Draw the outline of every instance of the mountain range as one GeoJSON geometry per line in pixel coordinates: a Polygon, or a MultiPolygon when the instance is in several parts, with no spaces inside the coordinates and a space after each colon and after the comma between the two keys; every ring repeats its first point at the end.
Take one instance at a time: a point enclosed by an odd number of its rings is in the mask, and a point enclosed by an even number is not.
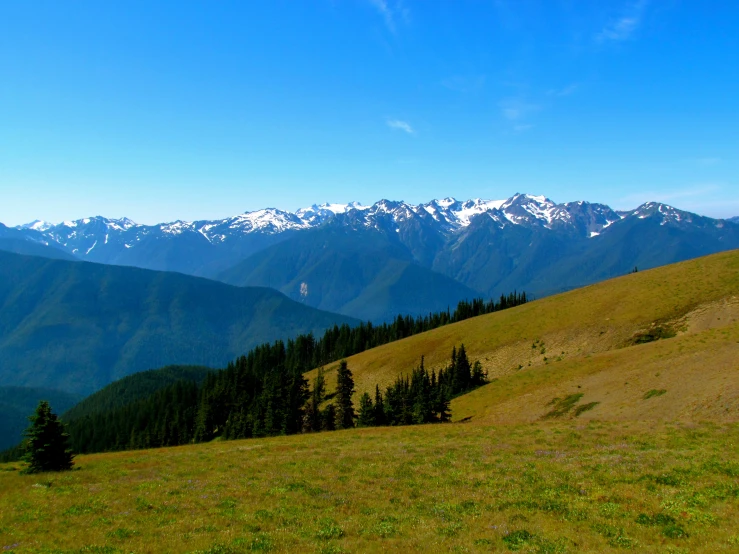
{"type": "Polygon", "coordinates": [[[417,205],[384,200],[367,207],[357,203],[316,205],[293,213],[269,208],[219,220],[139,225],[128,219],[88,218],[54,225],[40,221],[12,228],[0,227],[0,248],[17,252],[185,273],[241,286],[269,286],[304,304],[362,319],[383,320],[401,313],[418,314],[441,310],[473,295],[494,296],[516,289],[542,296],[609,278],[639,268],[648,268],[739,247],[739,222],[707,218],[660,203],[649,202],[629,211],[616,211],[605,205],[583,201],[558,204],[543,196],[517,194],[506,200],[458,200],[448,198],[417,205]]]}

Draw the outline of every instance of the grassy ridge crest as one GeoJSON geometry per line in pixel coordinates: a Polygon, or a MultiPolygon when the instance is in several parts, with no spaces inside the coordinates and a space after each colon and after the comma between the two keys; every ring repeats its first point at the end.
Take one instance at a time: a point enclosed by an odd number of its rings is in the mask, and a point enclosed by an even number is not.
{"type": "MultiPolygon", "coordinates": [[[[388,384],[400,373],[409,373],[423,354],[428,368],[442,367],[453,346],[464,343],[471,359],[479,359],[491,378],[498,380],[483,390],[493,390],[506,378],[538,368],[549,369],[565,361],[573,367],[589,367],[591,358],[601,353],[624,349],[631,353],[619,354],[638,360],[640,353],[663,348],[652,345],[679,340],[684,334],[693,334],[729,324],[737,317],[736,300],[739,296],[739,251],[735,250],[632,274],[532,302],[501,312],[480,316],[373,349],[348,358],[349,365],[354,373],[358,395],[373,388],[375,383],[388,384]],[[637,340],[660,326],[669,326],[679,336],[654,343],[637,340]]],[[[464,408],[466,400],[459,399],[452,405],[457,407],[453,417],[468,417],[473,410],[464,408]]],[[[326,369],[329,387],[333,386],[333,364],[326,369]]],[[[717,341],[731,344],[732,330],[717,341]]],[[[306,376],[312,380],[317,370],[313,370],[306,376]]],[[[692,338],[683,347],[693,346],[692,338]]],[[[487,394],[481,389],[473,395],[487,394]]],[[[725,353],[729,360],[733,352],[725,353]]]]}

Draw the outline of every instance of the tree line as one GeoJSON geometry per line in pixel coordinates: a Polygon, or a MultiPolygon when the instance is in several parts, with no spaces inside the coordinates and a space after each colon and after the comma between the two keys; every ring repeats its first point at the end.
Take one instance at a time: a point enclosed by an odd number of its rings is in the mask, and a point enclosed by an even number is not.
{"type": "Polygon", "coordinates": [[[200,387],[192,383],[180,382],[159,391],[150,397],[113,411],[85,416],[68,423],[72,451],[80,453],[159,447],[210,441],[217,437],[235,439],[335,430],[359,426],[404,425],[450,421],[450,400],[487,382],[487,377],[479,362],[470,363],[463,345],[453,350],[448,364],[437,372],[424,368],[424,360],[407,375],[402,375],[383,391],[376,385],[374,395],[362,394],[356,410],[353,400],[355,390],[352,372],[343,359],[338,366],[336,391],[327,395],[325,372],[320,369],[311,387],[300,372],[291,371],[286,364],[285,351],[274,345],[270,347],[265,345],[238,359],[222,372],[210,374],[200,387]]]}
{"type": "Polygon", "coordinates": [[[294,339],[288,340],[285,346],[287,362],[289,369],[303,372],[329,364],[379,346],[470,318],[518,306],[530,302],[530,297],[524,292],[519,293],[515,291],[507,295],[501,295],[497,301],[492,299],[487,302],[481,298],[459,302],[454,311],[447,310],[416,317],[399,315],[391,322],[377,325],[367,321],[352,328],[346,324],[334,326],[325,331],[322,337],[317,339],[311,334],[302,334],[294,339]]]}
{"type": "MultiPolygon", "coordinates": [[[[381,345],[458,321],[524,304],[529,300],[526,293],[515,292],[487,302],[480,299],[460,302],[454,312],[440,312],[417,318],[398,316],[393,322],[376,325],[368,322],[352,328],[347,325],[330,327],[319,340],[309,334],[256,347],[221,370],[209,374],[201,385],[187,381],[180,381],[123,407],[87,415],[67,422],[73,452],[83,453],[168,446],[209,441],[216,437],[231,439],[311,432],[363,425],[399,425],[449,421],[449,400],[486,382],[480,363],[470,364],[463,346],[453,351],[449,365],[438,372],[425,370],[423,362],[407,376],[402,376],[383,392],[377,386],[373,397],[365,393],[359,400],[359,413],[355,412],[352,402],[353,378],[344,360],[339,365],[336,393],[326,394],[325,378],[322,372],[310,388],[303,375],[307,371],[381,345]]],[[[24,449],[17,447],[5,453],[3,459],[17,459],[24,449]]]]}

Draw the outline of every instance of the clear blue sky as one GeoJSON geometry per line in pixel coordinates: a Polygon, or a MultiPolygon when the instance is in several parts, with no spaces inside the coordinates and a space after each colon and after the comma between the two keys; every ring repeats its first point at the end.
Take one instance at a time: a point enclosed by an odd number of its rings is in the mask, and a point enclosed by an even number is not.
{"type": "Polygon", "coordinates": [[[671,0],[479,0],[427,0],[113,1],[4,0],[0,4],[0,222],[17,224],[38,218],[53,221],[96,215],[127,216],[141,223],[222,217],[269,206],[292,210],[316,202],[374,201],[383,198],[420,202],[443,196],[502,198],[519,191],[546,195],[557,201],[584,199],[627,209],[651,199],[717,217],[739,215],[739,2],[671,0]]]}

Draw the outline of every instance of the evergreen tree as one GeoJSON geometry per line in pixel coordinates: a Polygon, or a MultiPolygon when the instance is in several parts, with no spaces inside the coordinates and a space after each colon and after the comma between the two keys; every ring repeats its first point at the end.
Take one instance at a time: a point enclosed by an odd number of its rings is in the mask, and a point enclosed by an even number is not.
{"type": "Polygon", "coordinates": [[[449,388],[445,385],[440,384],[436,392],[436,400],[435,411],[438,415],[438,421],[442,423],[447,422],[451,420],[450,403],[450,397],[449,388]]]}
{"type": "Polygon", "coordinates": [[[66,432],[62,423],[52,411],[48,401],[41,401],[33,415],[28,418],[32,425],[25,431],[26,441],[26,452],[24,459],[29,465],[25,472],[30,473],[70,470],[73,465],[73,456],[68,446],[69,436],[66,432]]]}
{"type": "Polygon", "coordinates": [[[458,389],[453,392],[457,393],[466,391],[470,389],[471,370],[471,366],[467,356],[464,344],[461,344],[459,350],[457,351],[456,364],[456,372],[458,389]]]}
{"type": "Polygon", "coordinates": [[[355,414],[352,400],[352,396],[354,392],[354,383],[351,370],[349,369],[345,360],[342,360],[337,371],[337,385],[335,401],[336,415],[336,429],[344,429],[354,427],[355,414]]]}
{"type": "Polygon", "coordinates": [[[376,426],[376,422],[374,406],[371,397],[366,391],[360,398],[360,405],[357,424],[360,427],[376,426]]]}
{"type": "Polygon", "coordinates": [[[383,397],[378,385],[376,385],[375,397],[374,406],[374,415],[375,425],[380,426],[386,425],[385,407],[383,397]]]}
{"type": "Polygon", "coordinates": [[[474,363],[472,367],[471,382],[471,387],[475,388],[487,383],[487,373],[482,367],[481,363],[477,359],[474,363]]]}
{"type": "Polygon", "coordinates": [[[325,380],[323,368],[320,368],[316,377],[313,382],[313,386],[310,397],[305,410],[304,427],[304,432],[316,432],[322,430],[322,416],[320,406],[325,399],[325,380]]]}
{"type": "Polygon", "coordinates": [[[424,367],[424,357],[422,356],[420,366],[414,370],[412,375],[410,392],[412,407],[412,423],[417,424],[429,423],[434,419],[433,415],[432,394],[429,376],[424,367]]]}
{"type": "Polygon", "coordinates": [[[336,409],[333,403],[331,403],[322,411],[321,426],[321,430],[328,431],[334,431],[336,428],[336,409]]]}

